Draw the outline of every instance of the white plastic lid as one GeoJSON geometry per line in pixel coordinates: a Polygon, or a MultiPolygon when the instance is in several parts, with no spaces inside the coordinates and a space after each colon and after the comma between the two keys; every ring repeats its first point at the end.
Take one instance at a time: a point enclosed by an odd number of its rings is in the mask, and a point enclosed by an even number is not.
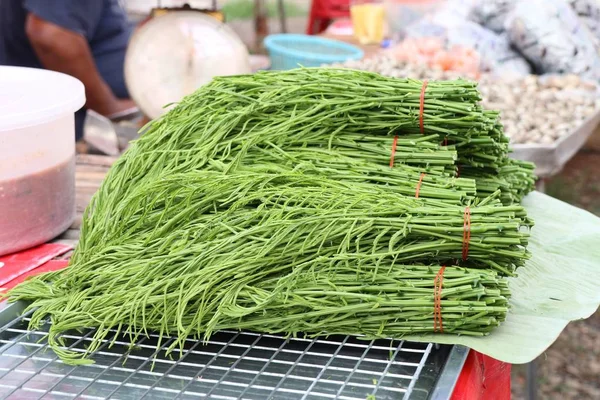
{"type": "Polygon", "coordinates": [[[53,120],[67,113],[73,113],[82,107],[85,103],[85,93],[84,86],[79,80],[68,75],[48,70],[20,67],[0,66],[0,131],[12,130],[42,123],[53,120]]]}

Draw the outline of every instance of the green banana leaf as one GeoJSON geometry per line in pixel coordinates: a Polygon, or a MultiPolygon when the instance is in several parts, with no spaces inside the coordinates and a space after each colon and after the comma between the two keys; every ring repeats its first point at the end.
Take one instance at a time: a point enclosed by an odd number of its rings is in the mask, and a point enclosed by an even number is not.
{"type": "Polygon", "coordinates": [[[405,336],[405,340],[463,345],[502,361],[516,364],[530,362],[546,350],[556,339],[570,321],[587,318],[593,314],[600,304],[600,218],[539,192],[533,192],[524,199],[523,204],[535,222],[529,246],[532,256],[524,268],[519,268],[517,277],[510,279],[509,285],[512,292],[511,309],[505,322],[487,337],[473,337],[438,334],[419,336],[405,336]]]}

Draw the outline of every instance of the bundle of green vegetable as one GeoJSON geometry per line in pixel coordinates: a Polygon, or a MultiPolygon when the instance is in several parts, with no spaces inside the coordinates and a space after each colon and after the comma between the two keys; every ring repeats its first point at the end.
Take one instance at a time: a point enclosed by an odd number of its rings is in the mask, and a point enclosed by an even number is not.
{"type": "MultiPolygon", "coordinates": [[[[262,154],[292,147],[344,148],[350,156],[359,160],[373,160],[381,168],[389,164],[394,135],[420,135],[420,100],[423,83],[417,80],[390,78],[372,73],[344,69],[311,68],[280,72],[264,72],[255,75],[217,78],[187,98],[159,122],[153,124],[117,167],[133,183],[149,174],[159,174],[165,171],[184,171],[204,169],[218,169],[230,173],[256,163],[255,154],[261,150],[262,154]]],[[[439,169],[443,165],[448,175],[454,176],[457,169],[473,169],[485,176],[494,175],[496,188],[490,191],[490,179],[483,181],[480,199],[499,189],[507,201],[519,201],[525,193],[533,189],[533,170],[529,165],[508,159],[508,138],[503,135],[497,112],[484,110],[477,104],[480,99],[475,82],[457,81],[429,82],[424,93],[423,131],[430,145],[438,146],[446,140],[457,153],[454,165],[439,163],[436,149],[430,148],[408,160],[403,160],[407,165],[439,169]],[[517,185],[498,172],[509,165],[515,174],[524,177],[517,185]]],[[[479,176],[476,171],[472,176],[478,185],[479,176]]]]}
{"type": "MultiPolygon", "coordinates": [[[[209,335],[217,329],[235,328],[274,332],[322,334],[342,332],[382,337],[433,331],[433,279],[441,265],[461,257],[463,246],[463,207],[432,200],[413,199],[394,193],[379,185],[369,187],[303,174],[223,174],[216,172],[174,174],[136,187],[119,202],[118,218],[86,219],[83,238],[66,273],[53,274],[18,287],[11,292],[12,298],[34,299],[33,326],[49,315],[53,318],[49,341],[55,349],[61,344],[56,335],[81,326],[99,327],[90,350],[96,349],[112,328],[125,329],[134,339],[149,330],[176,335],[181,345],[188,336],[209,335]],[[405,263],[418,263],[407,268],[405,263]]],[[[519,232],[519,226],[527,222],[521,205],[504,206],[491,199],[472,210],[469,265],[480,269],[449,268],[444,274],[443,300],[445,332],[478,335],[488,332],[507,314],[507,285],[496,273],[509,274],[526,259],[527,234],[519,232]]],[[[65,360],[76,363],[81,354],[61,353],[65,360]]],[[[107,213],[98,205],[92,212],[107,213]]]]}
{"type": "Polygon", "coordinates": [[[520,229],[533,224],[517,201],[528,191],[533,179],[528,166],[508,161],[506,143],[495,113],[481,110],[475,85],[466,81],[428,83],[426,94],[423,134],[419,133],[420,81],[383,78],[375,74],[329,69],[307,69],[215,79],[156,122],[117,162],[84,214],[81,239],[68,269],[32,279],[10,291],[10,300],[32,300],[32,327],[38,328],[49,316],[52,321],[49,343],[67,363],[88,362],[80,355],[61,349],[61,333],[84,326],[98,328],[88,351],[92,352],[115,331],[129,334],[132,342],[151,331],[176,336],[172,349],[190,337],[208,337],[218,329],[241,329],[292,334],[360,334],[372,337],[400,337],[407,333],[438,332],[434,308],[441,305],[443,332],[473,335],[485,335],[507,316],[509,293],[506,278],[527,260],[528,233],[520,229]],[[458,165],[475,178],[454,176],[458,165]],[[436,286],[436,276],[443,276],[443,290],[436,286]]]}
{"type": "MultiPolygon", "coordinates": [[[[476,191],[475,180],[451,177],[457,157],[456,150],[451,146],[444,147],[432,142],[432,136],[410,135],[397,140],[394,159],[394,167],[390,169],[390,138],[349,134],[344,136],[344,141],[337,138],[330,138],[327,147],[315,140],[305,142],[301,145],[269,146],[265,147],[257,146],[247,151],[246,157],[253,162],[237,168],[237,171],[256,172],[274,172],[279,173],[294,170],[309,174],[325,175],[329,178],[367,184],[384,184],[388,190],[414,197],[418,186],[420,198],[433,198],[447,201],[453,204],[467,203],[475,199],[476,191]]],[[[229,163],[212,161],[212,170],[227,171],[229,163]]]]}

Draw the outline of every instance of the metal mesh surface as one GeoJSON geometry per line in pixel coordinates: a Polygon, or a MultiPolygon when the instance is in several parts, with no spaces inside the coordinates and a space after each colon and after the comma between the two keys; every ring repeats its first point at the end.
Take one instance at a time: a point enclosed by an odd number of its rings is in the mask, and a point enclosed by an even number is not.
{"type": "MultiPolygon", "coordinates": [[[[411,398],[426,398],[428,391],[415,386],[421,373],[425,375],[433,369],[431,364],[436,352],[432,344],[385,340],[367,341],[352,337],[334,337],[314,339],[293,338],[287,339],[274,335],[233,332],[218,332],[207,343],[191,340],[187,341],[182,353],[176,349],[170,358],[164,355],[164,349],[172,343],[172,339],[166,339],[157,351],[158,336],[142,338],[133,349],[129,349],[128,340],[122,337],[115,339],[114,345],[108,346],[114,338],[108,337],[94,357],[95,364],[75,367],[62,363],[46,344],[46,331],[27,331],[29,317],[25,315],[12,320],[0,328],[0,397],[14,399],[108,398],[121,399],[196,399],[200,398],[231,399],[391,399],[411,398]]],[[[91,340],[94,331],[86,331],[82,334],[64,335],[66,346],[75,351],[84,352],[85,347],[91,340]]]]}

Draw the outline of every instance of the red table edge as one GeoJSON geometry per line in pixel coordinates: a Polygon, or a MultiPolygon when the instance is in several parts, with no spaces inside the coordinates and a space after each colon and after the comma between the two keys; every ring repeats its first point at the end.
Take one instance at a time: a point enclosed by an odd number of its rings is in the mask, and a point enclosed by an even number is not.
{"type": "Polygon", "coordinates": [[[511,364],[500,361],[471,349],[468,355],[452,393],[451,400],[484,400],[488,399],[503,400],[509,400],[511,397],[511,364]]]}

